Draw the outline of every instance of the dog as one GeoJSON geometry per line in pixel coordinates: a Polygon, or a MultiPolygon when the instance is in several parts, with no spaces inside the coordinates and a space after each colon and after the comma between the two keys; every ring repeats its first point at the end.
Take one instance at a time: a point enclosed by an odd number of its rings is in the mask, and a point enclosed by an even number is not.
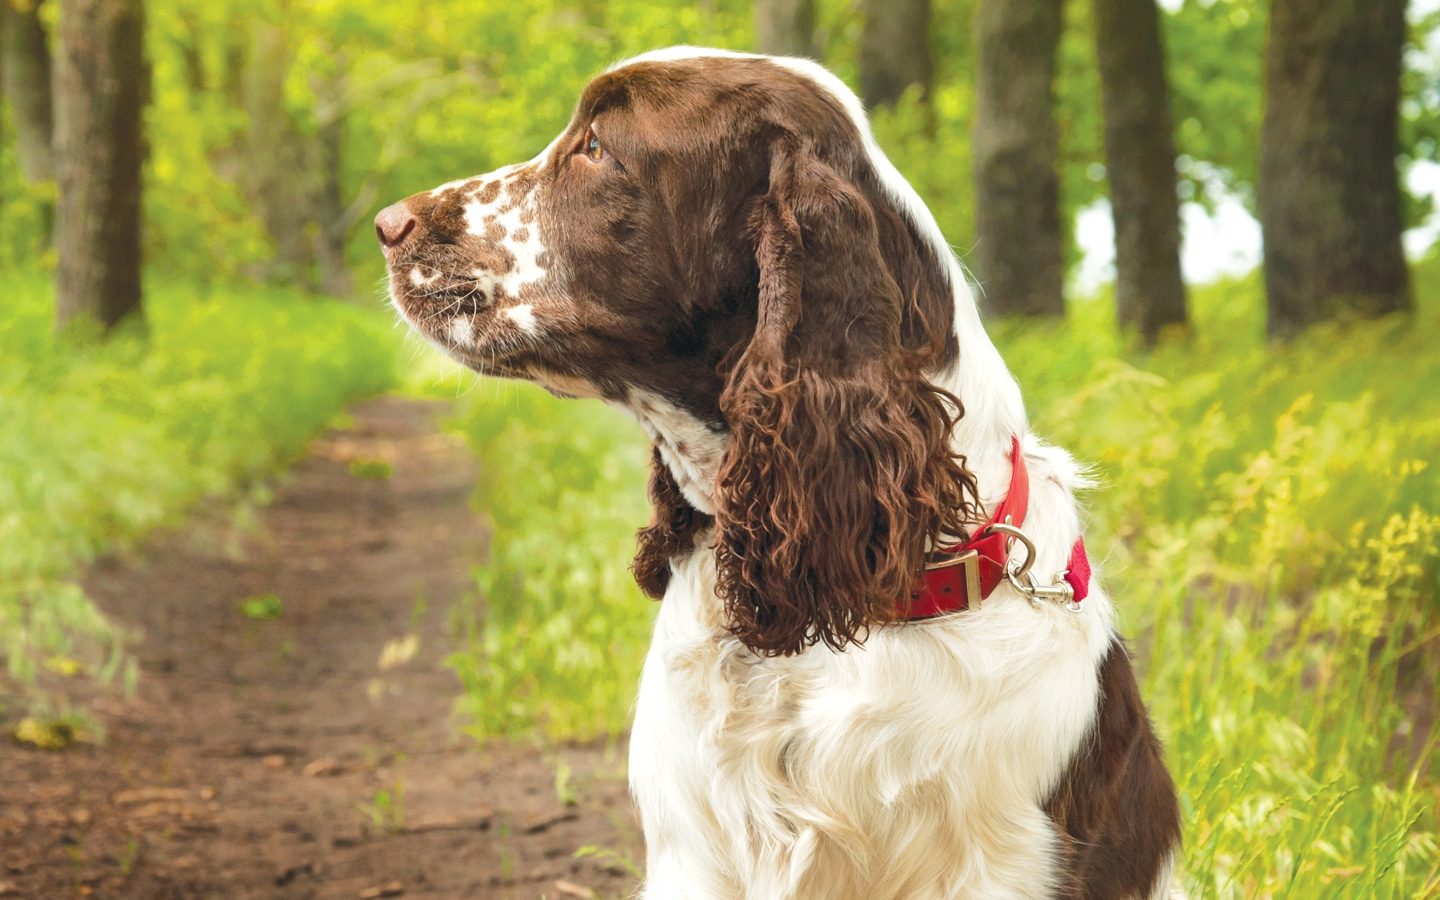
{"type": "Polygon", "coordinates": [[[652,523],[640,531],[634,574],[645,592],[662,599],[634,713],[629,774],[647,840],[646,898],[1168,897],[1181,835],[1177,801],[1106,595],[1090,570],[1074,493],[1088,484],[1072,457],[1029,432],[1019,388],[984,330],[961,267],[924,203],[877,146],[856,95],[814,61],[681,47],[636,56],[597,76],[583,91],[569,126],[534,159],[407,198],[376,216],[394,305],[414,329],[478,373],[536,382],[559,396],[597,398],[633,413],[652,439],[652,523]]]}

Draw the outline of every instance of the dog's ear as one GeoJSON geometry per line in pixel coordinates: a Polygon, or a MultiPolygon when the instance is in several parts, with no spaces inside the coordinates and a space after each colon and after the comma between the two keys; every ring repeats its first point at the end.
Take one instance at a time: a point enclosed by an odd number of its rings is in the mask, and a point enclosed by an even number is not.
{"type": "Polygon", "coordinates": [[[669,583],[671,572],[671,560],[692,550],[697,533],[710,522],[710,517],[693,508],[684,496],[671,471],[661,457],[658,447],[652,447],[651,472],[648,491],[654,513],[651,523],[637,532],[638,547],[632,566],[634,577],[644,593],[655,600],[661,599],[669,583]]]}
{"type": "MultiPolygon", "coordinates": [[[[924,369],[935,362],[947,336],[905,344],[901,331],[915,329],[913,286],[899,284],[882,251],[881,227],[893,227],[900,219],[872,192],[802,146],[780,146],[773,154],[769,187],[750,221],[759,275],[757,324],[753,337],[732,366],[720,403],[731,432],[717,483],[717,586],[733,633],[757,653],[791,655],[819,641],[835,649],[863,640],[870,625],[892,619],[921,576],[928,545],[940,535],[960,535],[975,498],[974,483],[949,441],[961,411],[957,398],[928,382],[924,369]]],[[[894,247],[897,235],[886,233],[883,243],[894,247]]]]}

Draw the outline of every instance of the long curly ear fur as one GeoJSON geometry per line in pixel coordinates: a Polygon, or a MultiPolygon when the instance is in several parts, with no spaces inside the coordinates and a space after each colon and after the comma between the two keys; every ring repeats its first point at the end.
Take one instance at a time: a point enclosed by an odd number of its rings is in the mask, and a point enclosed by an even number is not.
{"type": "Polygon", "coordinates": [[[975,497],[974,482],[949,442],[961,410],[958,399],[927,381],[924,371],[940,358],[947,335],[929,335],[907,347],[901,333],[920,331],[913,285],[900,283],[881,252],[880,227],[894,228],[897,218],[880,207],[876,191],[846,178],[806,147],[783,147],[774,154],[769,191],[751,218],[759,275],[758,317],[754,336],[734,363],[720,403],[731,430],[717,485],[717,585],[733,633],[754,651],[768,655],[793,654],[820,641],[837,650],[864,639],[869,626],[895,618],[898,599],[908,595],[923,570],[927,547],[941,535],[960,536],[975,497]]]}
{"type": "Polygon", "coordinates": [[[693,508],[685,498],[671,471],[662,459],[658,448],[652,447],[651,471],[649,493],[653,509],[652,523],[637,532],[638,547],[632,566],[634,577],[644,593],[654,599],[661,599],[669,583],[671,572],[671,560],[692,550],[697,534],[711,522],[711,517],[693,508]]]}

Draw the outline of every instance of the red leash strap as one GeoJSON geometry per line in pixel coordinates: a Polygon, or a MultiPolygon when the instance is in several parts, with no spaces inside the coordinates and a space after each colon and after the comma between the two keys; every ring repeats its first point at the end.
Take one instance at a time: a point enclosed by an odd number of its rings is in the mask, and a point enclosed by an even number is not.
{"type": "Polygon", "coordinates": [[[1092,568],[1081,536],[1073,546],[1064,578],[1070,585],[1073,591],[1073,602],[1077,604],[1086,599],[1089,594],[1092,568]]]}
{"type": "MultiPolygon", "coordinates": [[[[987,522],[964,544],[939,549],[935,555],[941,558],[928,564],[921,581],[906,599],[899,601],[902,618],[922,619],[979,606],[1005,578],[1012,537],[994,529],[998,525],[1008,525],[1017,530],[1023,526],[1029,504],[1029,481],[1018,435],[1012,439],[1012,476],[1008,491],[987,522]]],[[[1071,608],[1075,609],[1089,593],[1090,566],[1082,540],[1078,540],[1072,549],[1064,580],[1072,589],[1071,608]]]]}

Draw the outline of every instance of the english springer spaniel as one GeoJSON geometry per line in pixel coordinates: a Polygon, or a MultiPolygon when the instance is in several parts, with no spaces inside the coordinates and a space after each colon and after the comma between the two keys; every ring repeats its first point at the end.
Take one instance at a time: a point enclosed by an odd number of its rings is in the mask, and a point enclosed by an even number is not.
{"type": "Polygon", "coordinates": [[[562,396],[598,398],[633,413],[653,439],[653,522],[639,533],[636,580],[661,603],[636,705],[629,771],[647,842],[646,898],[1166,897],[1180,837],[1177,802],[1106,595],[1088,572],[1074,492],[1086,482],[1070,455],[1029,433],[1019,389],[983,328],[960,267],[928,209],[875,143],[856,95],[815,62],[680,47],[646,54],[616,66],[586,86],[570,124],[537,158],[411,197],[377,216],[395,306],[416,330],[479,373],[531,380],[562,396]]]}

